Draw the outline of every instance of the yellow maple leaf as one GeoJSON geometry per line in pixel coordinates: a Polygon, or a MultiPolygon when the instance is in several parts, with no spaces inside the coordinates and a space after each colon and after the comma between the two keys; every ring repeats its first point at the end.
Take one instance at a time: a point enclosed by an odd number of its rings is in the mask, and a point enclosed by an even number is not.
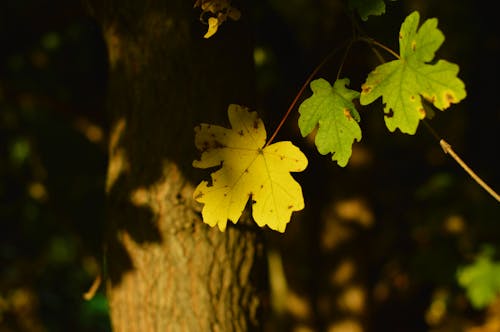
{"type": "Polygon", "coordinates": [[[217,225],[224,232],[228,220],[236,223],[240,217],[248,200],[252,199],[253,218],[260,227],[267,225],[272,229],[283,233],[293,211],[298,211],[304,209],[304,203],[301,186],[293,179],[290,173],[303,171],[307,165],[307,158],[298,148],[288,141],[279,142],[266,146],[266,132],[262,121],[257,114],[241,106],[233,104],[228,107],[228,113],[231,129],[215,125],[203,124],[195,128],[195,145],[202,153],[200,160],[194,160],[193,166],[199,168],[208,168],[220,166],[222,167],[211,174],[211,183],[203,180],[194,191],[193,196],[197,201],[204,204],[202,212],[203,221],[213,227],[217,225]]]}

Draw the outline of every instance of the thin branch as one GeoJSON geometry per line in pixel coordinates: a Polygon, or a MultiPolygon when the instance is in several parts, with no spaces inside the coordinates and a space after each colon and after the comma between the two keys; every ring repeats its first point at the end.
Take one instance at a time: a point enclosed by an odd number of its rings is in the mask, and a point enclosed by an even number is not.
{"type": "Polygon", "coordinates": [[[449,143],[448,143],[443,139],[441,137],[428,122],[424,119],[422,122],[425,126],[436,139],[439,143],[445,154],[449,154],[473,179],[495,199],[500,202],[500,196],[488,185],[459,157],[454,151],[449,143]]]}
{"type": "Polygon", "coordinates": [[[374,46],[370,44],[370,48],[375,55],[375,56],[379,61],[381,63],[385,63],[386,61],[380,53],[374,46]]]}
{"type": "Polygon", "coordinates": [[[365,37],[359,37],[359,40],[364,41],[370,44],[375,45],[389,53],[395,57],[395,58],[400,59],[400,58],[399,54],[398,54],[390,48],[379,42],[371,38],[365,37]]]}
{"type": "Polygon", "coordinates": [[[270,145],[275,138],[277,134],[294,108],[299,99],[304,92],[310,82],[315,76],[318,72],[327,62],[332,57],[337,53],[344,47],[346,43],[343,44],[336,48],[327,55],[322,61],[312,72],[308,77],[295,97],[289,107],[287,111],[283,117],[275,130],[269,139],[266,143],[264,147],[270,145]]]}
{"type": "Polygon", "coordinates": [[[83,294],[83,298],[88,301],[92,299],[95,295],[100,286],[102,281],[101,276],[99,273],[94,280],[91,286],[88,291],[83,294]]]}
{"type": "Polygon", "coordinates": [[[337,80],[339,79],[344,66],[345,62],[350,51],[353,43],[351,40],[346,48],[346,51],[345,51],[341,61],[340,64],[339,68],[337,72],[336,78],[337,80]]]}
{"type": "Polygon", "coordinates": [[[444,152],[445,153],[450,155],[478,184],[484,189],[494,198],[500,203],[500,197],[498,193],[497,193],[478,176],[464,161],[455,153],[450,144],[443,139],[442,138],[439,142],[444,152]]]}

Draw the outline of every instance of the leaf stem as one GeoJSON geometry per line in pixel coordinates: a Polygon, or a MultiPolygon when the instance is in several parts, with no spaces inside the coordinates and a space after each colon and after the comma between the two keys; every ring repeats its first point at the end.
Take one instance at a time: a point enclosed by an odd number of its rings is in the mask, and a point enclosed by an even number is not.
{"type": "Polygon", "coordinates": [[[452,148],[450,144],[440,137],[432,127],[425,121],[422,121],[436,139],[439,140],[439,143],[445,154],[449,154],[472,178],[476,182],[494,198],[500,203],[500,195],[497,193],[476,174],[455,152],[452,148]]]}
{"type": "Polygon", "coordinates": [[[359,37],[359,40],[364,41],[370,44],[377,46],[382,49],[394,56],[395,58],[400,59],[400,58],[399,54],[398,54],[390,48],[379,42],[371,38],[367,37],[359,37]]]}
{"type": "Polygon", "coordinates": [[[351,48],[353,44],[353,41],[350,41],[346,48],[346,51],[345,51],[341,61],[340,64],[339,68],[337,72],[336,78],[337,80],[339,79],[344,66],[346,60],[351,48]]]}
{"type": "Polygon", "coordinates": [[[346,41],[343,44],[333,50],[324,58],[320,64],[315,67],[315,68],[308,77],[296,95],[285,114],[271,136],[264,146],[265,147],[271,144],[274,139],[279,131],[280,130],[301,96],[304,92],[310,82],[315,76],[322,67],[337,53],[343,48],[345,47],[346,41]]]}
{"type": "Polygon", "coordinates": [[[92,299],[95,295],[100,286],[102,281],[101,276],[101,274],[98,274],[94,280],[88,291],[83,294],[83,298],[88,301],[92,299]]]}

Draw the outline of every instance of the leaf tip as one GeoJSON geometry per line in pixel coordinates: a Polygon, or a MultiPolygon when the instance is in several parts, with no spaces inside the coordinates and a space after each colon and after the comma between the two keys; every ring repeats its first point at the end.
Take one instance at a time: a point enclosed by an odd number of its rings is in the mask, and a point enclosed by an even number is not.
{"type": "Polygon", "coordinates": [[[227,220],[226,222],[220,221],[217,224],[218,228],[221,232],[225,232],[227,225],[227,220]]]}
{"type": "Polygon", "coordinates": [[[210,17],[208,20],[208,29],[204,36],[202,36],[206,39],[210,38],[211,37],[216,33],[218,29],[219,23],[218,19],[214,17],[210,17]]]}

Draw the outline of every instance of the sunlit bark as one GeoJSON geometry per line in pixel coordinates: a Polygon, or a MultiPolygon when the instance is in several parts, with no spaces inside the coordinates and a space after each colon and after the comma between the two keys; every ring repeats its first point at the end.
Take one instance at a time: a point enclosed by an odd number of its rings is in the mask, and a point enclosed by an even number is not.
{"type": "Polygon", "coordinates": [[[202,174],[193,170],[191,163],[197,156],[193,141],[193,128],[198,122],[223,123],[228,103],[239,103],[253,106],[253,75],[251,40],[244,20],[226,23],[210,40],[203,39],[205,26],[197,20],[199,13],[189,1],[146,1],[138,0],[116,1],[109,0],[89,3],[89,10],[101,24],[108,51],[109,64],[108,107],[110,118],[109,159],[107,189],[109,208],[109,230],[107,240],[108,294],[113,330],[120,331],[242,331],[258,329],[262,302],[260,272],[262,248],[258,233],[251,227],[229,227],[225,234],[210,228],[200,220],[200,207],[192,198],[192,190],[202,174]]]}

